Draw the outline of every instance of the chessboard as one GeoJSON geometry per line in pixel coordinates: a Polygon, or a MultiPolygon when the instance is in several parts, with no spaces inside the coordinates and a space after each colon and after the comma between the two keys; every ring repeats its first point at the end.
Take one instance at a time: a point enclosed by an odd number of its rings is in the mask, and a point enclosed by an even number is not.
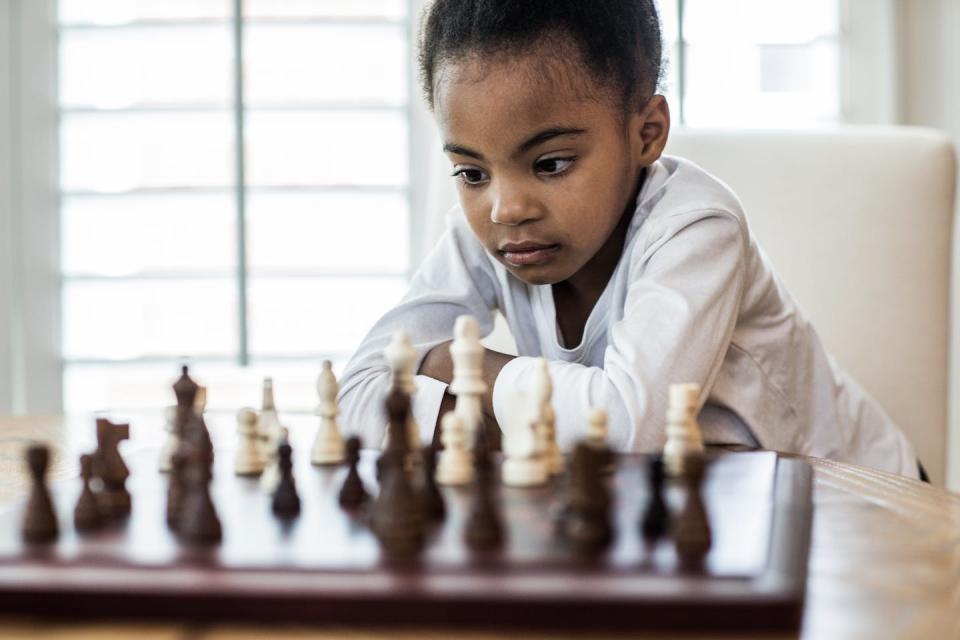
{"type": "MultiPolygon", "coordinates": [[[[493,496],[503,522],[504,540],[500,549],[474,553],[462,541],[473,488],[441,486],[447,516],[430,526],[421,552],[400,558],[383,552],[370,528],[370,507],[344,511],[337,497],[348,468],[311,464],[307,434],[292,434],[294,475],[302,507],[297,518],[277,518],[257,478],[236,476],[232,450],[217,445],[210,492],[222,525],[222,541],[209,545],[187,545],[169,530],[165,517],[168,476],[157,471],[158,447],[129,447],[126,456],[132,505],[130,514],[97,531],[78,533],[71,518],[81,487],[80,480],[54,484],[50,491],[60,526],[58,539],[47,544],[25,543],[21,534],[25,505],[13,506],[0,514],[0,611],[48,616],[285,621],[306,623],[619,628],[633,629],[798,630],[803,607],[811,521],[811,472],[805,462],[768,452],[708,452],[702,495],[713,540],[700,571],[683,570],[670,536],[645,543],[640,524],[650,501],[649,467],[654,456],[617,455],[613,473],[606,477],[611,497],[612,542],[604,550],[588,554],[574,551],[558,531],[570,482],[563,475],[538,488],[495,486],[493,496]]],[[[376,451],[363,450],[357,470],[370,494],[377,495],[376,451]]],[[[680,512],[685,498],[682,484],[667,480],[663,495],[671,514],[680,512]]]]}

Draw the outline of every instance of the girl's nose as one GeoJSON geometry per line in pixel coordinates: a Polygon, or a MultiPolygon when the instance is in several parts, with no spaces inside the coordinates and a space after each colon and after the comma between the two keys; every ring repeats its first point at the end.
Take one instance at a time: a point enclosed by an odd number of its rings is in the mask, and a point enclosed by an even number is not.
{"type": "Polygon", "coordinates": [[[491,211],[491,221],[495,224],[510,226],[516,226],[542,217],[543,211],[541,205],[524,190],[506,185],[501,185],[493,204],[491,211]]]}

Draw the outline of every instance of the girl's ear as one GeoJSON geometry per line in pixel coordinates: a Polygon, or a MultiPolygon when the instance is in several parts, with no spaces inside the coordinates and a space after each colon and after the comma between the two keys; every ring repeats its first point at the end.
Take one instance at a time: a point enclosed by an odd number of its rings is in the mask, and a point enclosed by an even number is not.
{"type": "Polygon", "coordinates": [[[659,159],[666,145],[670,128],[670,115],[668,103],[664,96],[657,94],[648,99],[641,109],[630,117],[630,132],[638,164],[642,166],[648,166],[659,159]]]}

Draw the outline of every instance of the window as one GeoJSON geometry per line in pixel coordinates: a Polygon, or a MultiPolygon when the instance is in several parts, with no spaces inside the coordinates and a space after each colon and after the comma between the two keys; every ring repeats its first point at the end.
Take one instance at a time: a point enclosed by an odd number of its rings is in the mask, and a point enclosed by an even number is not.
{"type": "Polygon", "coordinates": [[[338,371],[374,320],[401,296],[411,267],[408,151],[411,48],[406,0],[245,0],[62,0],[59,4],[64,388],[65,410],[136,409],[170,404],[169,386],[181,361],[193,361],[197,378],[209,386],[211,407],[231,409],[258,401],[262,375],[274,376],[279,404],[287,409],[311,409],[317,400],[314,385],[321,358],[331,358],[338,371]]]}

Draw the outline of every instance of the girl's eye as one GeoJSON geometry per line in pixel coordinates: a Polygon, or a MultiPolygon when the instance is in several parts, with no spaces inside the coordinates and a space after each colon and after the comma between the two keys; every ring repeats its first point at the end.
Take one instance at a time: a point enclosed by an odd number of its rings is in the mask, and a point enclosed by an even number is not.
{"type": "Polygon", "coordinates": [[[472,186],[481,184],[487,179],[485,174],[480,169],[464,168],[459,168],[451,175],[454,177],[458,177],[464,184],[472,186]]]}
{"type": "Polygon", "coordinates": [[[549,176],[561,174],[568,170],[572,165],[576,158],[547,158],[536,161],[536,172],[549,176]]]}

